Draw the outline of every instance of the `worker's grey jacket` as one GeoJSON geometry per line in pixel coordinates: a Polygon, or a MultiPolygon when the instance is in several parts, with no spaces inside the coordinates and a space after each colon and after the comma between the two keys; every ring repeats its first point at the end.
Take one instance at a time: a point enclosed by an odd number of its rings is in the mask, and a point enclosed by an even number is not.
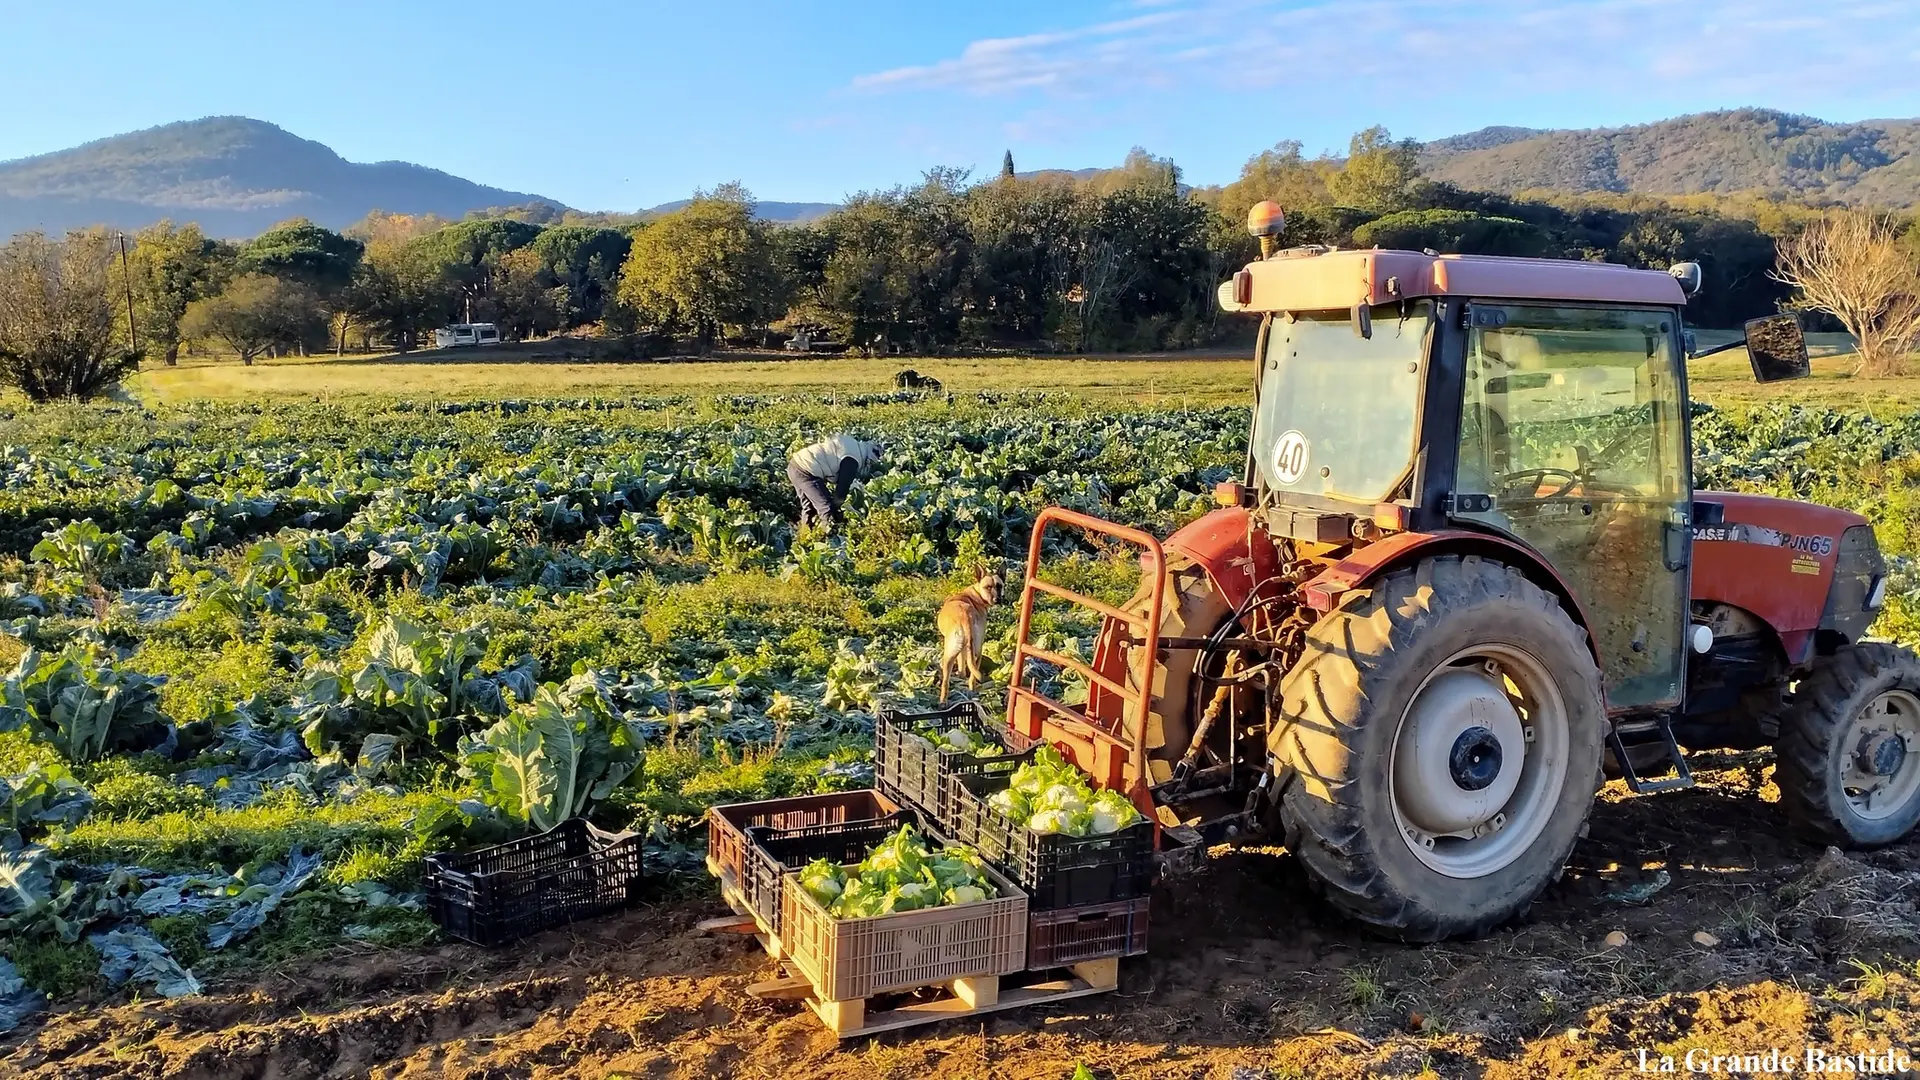
{"type": "Polygon", "coordinates": [[[858,469],[863,470],[878,459],[880,448],[878,443],[870,442],[842,433],[820,441],[795,452],[790,459],[790,467],[805,475],[829,482],[839,476],[843,460],[851,458],[857,463],[858,469]]]}

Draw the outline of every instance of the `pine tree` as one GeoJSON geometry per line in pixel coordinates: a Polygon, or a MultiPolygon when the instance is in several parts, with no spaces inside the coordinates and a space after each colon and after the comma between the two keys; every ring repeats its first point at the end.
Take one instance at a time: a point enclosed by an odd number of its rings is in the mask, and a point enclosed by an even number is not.
{"type": "Polygon", "coordinates": [[[1001,173],[1002,178],[1013,178],[1015,175],[1015,170],[1013,158],[1010,149],[1005,152],[1001,173]]]}

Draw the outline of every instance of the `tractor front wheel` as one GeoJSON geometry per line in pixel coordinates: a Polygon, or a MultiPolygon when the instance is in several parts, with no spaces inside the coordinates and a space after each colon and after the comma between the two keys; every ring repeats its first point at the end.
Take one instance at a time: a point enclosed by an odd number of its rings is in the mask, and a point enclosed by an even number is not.
{"type": "Polygon", "coordinates": [[[1584,828],[1600,779],[1605,713],[1599,674],[1582,632],[1554,596],[1505,564],[1470,556],[1433,558],[1390,574],[1321,619],[1310,631],[1306,654],[1284,680],[1270,748],[1293,775],[1279,808],[1287,842],[1318,891],[1338,909],[1380,933],[1414,942],[1481,934],[1517,915],[1559,874],[1584,828]]]}
{"type": "Polygon", "coordinates": [[[1796,685],[1776,746],[1776,780],[1791,827],[1806,840],[1843,846],[1878,846],[1898,841],[1920,824],[1920,659],[1908,651],[1882,642],[1843,646],[1796,685]]]}

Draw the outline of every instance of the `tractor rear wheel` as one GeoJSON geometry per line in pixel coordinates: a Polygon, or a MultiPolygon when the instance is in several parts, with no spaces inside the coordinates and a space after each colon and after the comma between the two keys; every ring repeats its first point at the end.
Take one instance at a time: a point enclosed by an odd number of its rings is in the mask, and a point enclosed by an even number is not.
{"type": "Polygon", "coordinates": [[[1288,847],[1298,856],[1313,885],[1333,906],[1380,933],[1414,942],[1481,934],[1519,914],[1560,872],[1585,825],[1599,782],[1606,717],[1598,671],[1582,632],[1555,597],[1503,563],[1468,556],[1432,558],[1389,574],[1314,624],[1304,658],[1283,680],[1270,748],[1293,773],[1279,808],[1288,847]]]}
{"type": "Polygon", "coordinates": [[[1796,685],[1776,746],[1776,780],[1791,827],[1805,839],[1842,846],[1877,846],[1899,841],[1920,822],[1920,658],[1906,650],[1882,642],[1845,645],[1796,685]]]}

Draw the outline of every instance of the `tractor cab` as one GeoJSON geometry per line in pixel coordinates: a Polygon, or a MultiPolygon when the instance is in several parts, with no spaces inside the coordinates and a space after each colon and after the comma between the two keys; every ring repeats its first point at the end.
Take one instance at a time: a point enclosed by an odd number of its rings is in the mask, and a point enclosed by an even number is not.
{"type": "Polygon", "coordinates": [[[1525,550],[1552,584],[1582,603],[1605,671],[1609,712],[1674,708],[1681,698],[1688,607],[1691,483],[1679,282],[1670,275],[1596,264],[1355,251],[1255,265],[1248,307],[1305,290],[1286,276],[1379,283],[1378,295],[1404,297],[1379,305],[1361,288],[1351,308],[1261,311],[1255,412],[1245,487],[1256,515],[1277,523],[1278,536],[1314,547],[1350,545],[1356,521],[1394,532],[1449,533],[1525,550]]]}
{"type": "MultiPolygon", "coordinates": [[[[1603,764],[1640,792],[1691,784],[1682,746],[1743,745],[1799,730],[1821,750],[1781,764],[1808,795],[1789,807],[1804,832],[1849,842],[1884,843],[1920,821],[1920,661],[1858,642],[1884,593],[1884,566],[1865,520],[1830,508],[1693,489],[1686,362],[1702,355],[1682,319],[1699,267],[1660,272],[1596,263],[1373,250],[1273,249],[1283,218],[1265,203],[1249,219],[1263,254],[1220,287],[1221,307],[1259,318],[1249,453],[1242,479],[1215,492],[1220,507],[1165,539],[1058,508],[1041,513],[1029,555],[1006,723],[1013,741],[1048,741],[1154,816],[1171,851],[1254,831],[1278,831],[1334,905],[1393,936],[1423,940],[1475,931],[1513,915],[1558,872],[1583,826],[1603,764]],[[1141,549],[1142,584],[1130,602],[1113,608],[1044,579],[1039,558],[1050,530],[1080,530],[1141,549]],[[1042,648],[1030,638],[1034,601],[1045,596],[1091,607],[1105,617],[1088,659],[1042,648]],[[1079,671],[1089,687],[1084,704],[1068,705],[1044,692],[1028,661],[1079,671]],[[1784,707],[1790,682],[1835,681],[1822,715],[1796,719],[1784,707]],[[1770,696],[1775,708],[1763,721],[1728,711],[1770,696]]],[[[1805,339],[1790,316],[1751,322],[1743,343],[1762,381],[1807,374],[1805,339]]]]}

